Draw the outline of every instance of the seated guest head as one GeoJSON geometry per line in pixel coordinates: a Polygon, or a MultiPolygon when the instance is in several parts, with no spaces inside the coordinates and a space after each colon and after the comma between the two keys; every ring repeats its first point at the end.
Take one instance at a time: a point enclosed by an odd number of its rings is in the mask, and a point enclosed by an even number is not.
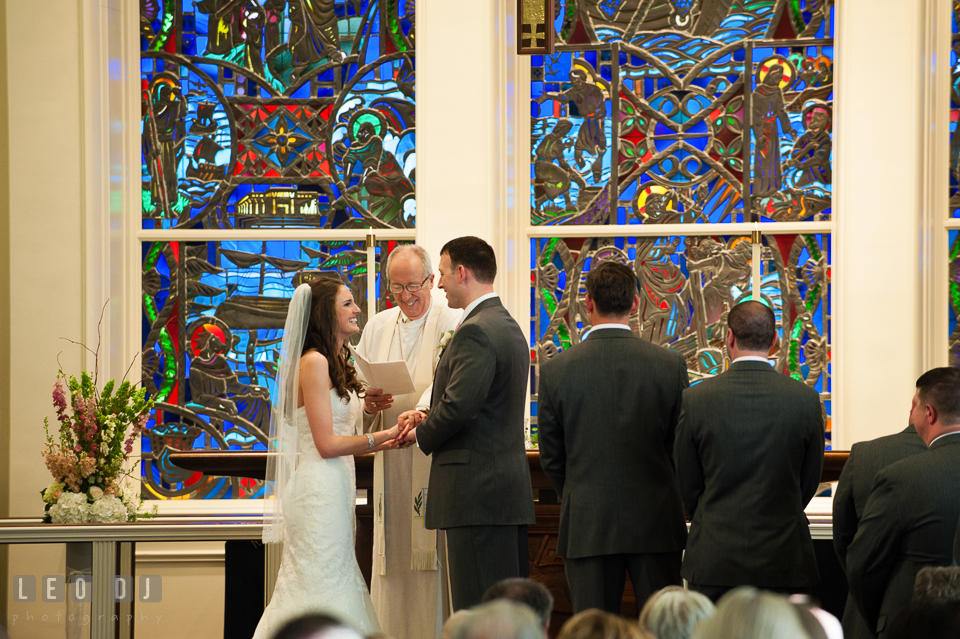
{"type": "Polygon", "coordinates": [[[290,621],[282,627],[274,637],[274,639],[361,639],[360,635],[352,629],[344,625],[337,619],[328,615],[316,613],[304,615],[290,621]]]}
{"type": "Polygon", "coordinates": [[[941,604],[922,604],[914,602],[898,613],[891,624],[887,635],[888,639],[955,639],[960,636],[960,603],[956,602],[941,604]]]}
{"type": "Polygon", "coordinates": [[[929,370],[918,378],[916,385],[917,389],[911,405],[910,420],[920,436],[928,446],[939,436],[960,430],[960,369],[949,367],[942,367],[929,370]]]}
{"type": "Polygon", "coordinates": [[[587,293],[585,303],[586,311],[593,324],[599,323],[595,320],[618,320],[623,323],[632,314],[637,312],[639,301],[637,290],[637,279],[632,269],[616,262],[607,261],[592,267],[586,279],[587,293]]]}
{"type": "Polygon", "coordinates": [[[496,583],[485,592],[482,598],[483,603],[494,600],[501,599],[510,600],[527,605],[536,613],[545,633],[549,630],[550,618],[553,608],[553,598],[548,589],[542,584],[531,579],[523,578],[509,578],[496,583]]]}
{"type": "Polygon", "coordinates": [[[543,629],[533,610],[526,605],[507,600],[494,600],[472,608],[458,625],[453,639],[543,639],[543,629]]]}
{"type": "Polygon", "coordinates": [[[808,595],[800,594],[790,595],[788,600],[797,608],[801,623],[807,631],[808,636],[812,639],[843,639],[844,634],[841,622],[832,614],[814,604],[808,595]]]}
{"type": "Polygon", "coordinates": [[[913,603],[922,604],[943,604],[955,602],[960,602],[960,567],[955,566],[945,567],[928,566],[921,569],[916,576],[913,594],[913,603]]]}
{"type": "Polygon", "coordinates": [[[722,597],[718,603],[716,614],[699,625],[693,635],[694,639],[811,639],[805,629],[797,609],[785,597],[767,592],[763,592],[751,587],[741,587],[733,590],[722,597]]]}
{"type": "Polygon", "coordinates": [[[728,331],[726,343],[731,360],[743,356],[766,356],[774,345],[777,337],[775,317],[772,310],[766,305],[758,301],[748,300],[738,304],[731,309],[727,317],[728,331]]]}
{"type": "Polygon", "coordinates": [[[648,599],[639,616],[640,627],[659,639],[689,639],[698,624],[712,616],[716,611],[714,604],[703,594],[676,586],[669,586],[656,592],[648,599]]]}
{"type": "Polygon", "coordinates": [[[441,639],[454,639],[457,635],[460,626],[470,613],[468,609],[462,609],[453,613],[443,624],[441,634],[441,639]]]}
{"type": "Polygon", "coordinates": [[[580,612],[572,617],[564,624],[559,633],[557,639],[649,639],[650,635],[641,629],[639,625],[628,621],[618,616],[596,609],[591,609],[580,612]]]}

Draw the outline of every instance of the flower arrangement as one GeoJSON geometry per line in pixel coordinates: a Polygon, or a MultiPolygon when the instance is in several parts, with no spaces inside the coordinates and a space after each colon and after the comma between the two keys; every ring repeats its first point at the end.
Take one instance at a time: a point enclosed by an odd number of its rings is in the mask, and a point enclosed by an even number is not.
{"type": "Polygon", "coordinates": [[[51,434],[49,419],[45,418],[46,446],[41,452],[55,481],[41,492],[45,505],[44,523],[116,523],[136,520],[148,516],[139,512],[143,500],[138,490],[121,486],[120,478],[131,475],[124,466],[136,440],[144,430],[153,401],[145,399],[146,391],[125,380],[118,387],[113,380],[107,382],[101,391],[97,390],[95,377],[83,370],[80,380],[72,376],[68,378],[61,369],[54,384],[52,397],[59,424],[59,438],[51,434]]]}

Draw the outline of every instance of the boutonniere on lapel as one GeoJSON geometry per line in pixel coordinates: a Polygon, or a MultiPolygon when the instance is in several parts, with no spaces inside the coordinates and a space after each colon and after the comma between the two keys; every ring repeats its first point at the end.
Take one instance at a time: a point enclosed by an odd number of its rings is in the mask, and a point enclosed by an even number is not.
{"type": "Polygon", "coordinates": [[[451,329],[441,334],[436,348],[437,350],[437,363],[439,361],[445,351],[446,348],[453,336],[456,330],[451,329]]]}
{"type": "Polygon", "coordinates": [[[441,334],[438,344],[437,348],[441,351],[445,350],[447,346],[452,338],[456,330],[451,329],[441,334]]]}

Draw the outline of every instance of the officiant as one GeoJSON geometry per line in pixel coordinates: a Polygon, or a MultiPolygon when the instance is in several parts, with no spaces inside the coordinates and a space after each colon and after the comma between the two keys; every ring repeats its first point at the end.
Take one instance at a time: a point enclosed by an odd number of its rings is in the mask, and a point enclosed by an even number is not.
{"type": "MultiPolygon", "coordinates": [[[[384,633],[397,639],[438,638],[448,606],[444,605],[447,584],[445,560],[441,569],[442,534],[423,526],[431,459],[413,448],[376,453],[374,469],[374,537],[371,594],[384,633]]],[[[442,338],[455,330],[462,311],[448,308],[445,302],[431,297],[434,279],[430,257],[424,249],[415,245],[400,245],[391,252],[386,263],[386,274],[394,307],[377,314],[365,326],[357,351],[370,362],[405,361],[416,388],[414,393],[392,396],[383,389],[370,389],[364,400],[364,428],[368,431],[384,429],[396,424],[399,413],[429,404],[429,390],[441,349],[442,338]]]]}

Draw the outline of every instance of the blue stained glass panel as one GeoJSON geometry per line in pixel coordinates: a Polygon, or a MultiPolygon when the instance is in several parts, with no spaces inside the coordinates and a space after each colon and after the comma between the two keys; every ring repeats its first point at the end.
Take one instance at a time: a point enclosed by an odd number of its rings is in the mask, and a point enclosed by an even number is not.
{"type": "Polygon", "coordinates": [[[413,3],[384,3],[379,0],[337,0],[327,3],[251,1],[227,4],[188,0],[176,3],[143,3],[142,69],[142,228],[241,228],[230,212],[236,187],[246,184],[274,184],[293,191],[326,192],[314,205],[331,211],[324,215],[279,214],[268,220],[245,219],[246,226],[332,228],[321,224],[340,222],[339,228],[412,228],[415,224],[415,79],[413,3]],[[293,29],[290,12],[295,12],[305,28],[293,29]],[[252,144],[255,138],[266,141],[266,146],[252,144]]]}

